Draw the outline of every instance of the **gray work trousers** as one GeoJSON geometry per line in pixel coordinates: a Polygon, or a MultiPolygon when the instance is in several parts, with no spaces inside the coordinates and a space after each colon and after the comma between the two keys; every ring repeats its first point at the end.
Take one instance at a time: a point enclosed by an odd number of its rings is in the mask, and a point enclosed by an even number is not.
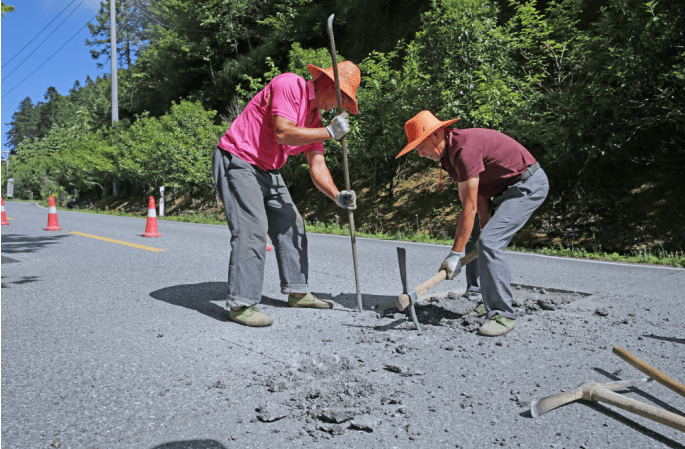
{"type": "Polygon", "coordinates": [[[260,303],[262,294],[268,232],[274,248],[278,266],[282,294],[297,293],[309,293],[307,238],[303,221],[278,170],[265,171],[218,147],[213,154],[212,171],[216,187],[224,205],[229,229],[231,233],[231,249],[228,272],[227,307],[251,306],[260,303]]]}
{"type": "Polygon", "coordinates": [[[534,174],[524,181],[520,181],[508,187],[499,195],[492,200],[495,212],[484,228],[480,231],[478,265],[482,295],[488,319],[497,314],[510,319],[517,319],[512,306],[511,277],[511,271],[505,256],[505,250],[516,232],[523,227],[535,210],[544,202],[549,190],[548,178],[542,169],[538,169],[534,174]]]}

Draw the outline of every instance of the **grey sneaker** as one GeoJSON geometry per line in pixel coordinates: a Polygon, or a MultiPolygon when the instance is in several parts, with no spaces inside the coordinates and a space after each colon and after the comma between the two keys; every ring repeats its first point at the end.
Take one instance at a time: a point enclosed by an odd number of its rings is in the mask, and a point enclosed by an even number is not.
{"type": "Polygon", "coordinates": [[[253,327],[264,327],[269,326],[273,323],[273,319],[260,311],[254,306],[249,307],[245,306],[235,310],[231,308],[229,311],[229,318],[233,321],[246,326],[253,327]]]}
{"type": "Polygon", "coordinates": [[[479,333],[483,335],[490,336],[497,336],[502,335],[510,331],[515,328],[516,324],[516,320],[506,318],[498,314],[490,318],[488,322],[479,328],[479,333]]]}
{"type": "Polygon", "coordinates": [[[463,295],[466,298],[472,300],[477,300],[482,301],[482,293],[480,292],[467,290],[463,295]]]}
{"type": "Polygon", "coordinates": [[[288,304],[292,307],[310,308],[329,309],[333,308],[332,302],[319,299],[311,293],[307,293],[304,297],[298,298],[293,294],[288,295],[288,304]]]}

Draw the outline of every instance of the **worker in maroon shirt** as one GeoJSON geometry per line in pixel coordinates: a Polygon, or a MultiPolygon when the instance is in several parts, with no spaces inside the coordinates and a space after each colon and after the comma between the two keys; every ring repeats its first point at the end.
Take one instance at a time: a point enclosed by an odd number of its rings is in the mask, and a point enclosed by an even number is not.
{"type": "Polygon", "coordinates": [[[504,251],[516,232],[526,223],[532,214],[544,201],[548,193],[549,187],[547,176],[531,153],[514,139],[494,130],[477,128],[465,129],[445,128],[459,119],[440,121],[430,111],[422,111],[404,124],[409,144],[396,157],[401,156],[416,148],[421,156],[440,161],[441,165],[457,183],[462,209],[458,219],[456,235],[452,249],[439,268],[447,270],[447,279],[453,279],[461,270],[461,261],[474,226],[480,226],[477,266],[483,302],[473,311],[476,316],[487,315],[487,322],[478,330],[481,334],[491,336],[503,335],[516,326],[516,316],[512,307],[511,272],[504,251]],[[477,214],[480,222],[475,224],[477,214]]]}

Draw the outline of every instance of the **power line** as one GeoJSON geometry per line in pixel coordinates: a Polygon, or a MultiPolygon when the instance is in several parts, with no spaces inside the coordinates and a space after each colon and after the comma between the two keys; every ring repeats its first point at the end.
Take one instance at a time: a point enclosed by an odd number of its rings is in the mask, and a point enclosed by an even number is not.
{"type": "Polygon", "coordinates": [[[72,2],[68,5],[57,15],[53,18],[51,22],[46,25],[39,33],[37,33],[35,37],[29,42],[18,52],[8,61],[3,65],[2,66],[3,69],[8,64],[17,56],[27,47],[46,29],[67,9],[77,0],[72,0],[72,2]]]}
{"type": "Polygon", "coordinates": [[[71,11],[71,12],[39,45],[13,70],[5,77],[1,79],[3,81],[9,77],[13,73],[34,53],[38,50],[43,43],[69,18],[80,6],[85,0],[81,0],[78,6],[71,11]]]}
{"type": "Polygon", "coordinates": [[[4,97],[10,93],[31,76],[46,63],[75,37],[82,31],[87,27],[91,20],[92,20],[98,17],[96,15],[88,21],[83,27],[66,42],[56,51],[47,59],[39,66],[25,78],[16,85],[9,91],[4,94],[4,97]]]}
{"type": "MultiPolygon", "coordinates": [[[[143,10],[138,2],[133,1],[132,3],[135,8],[142,14],[148,18],[156,22],[161,26],[168,29],[172,29],[172,27],[161,22],[147,13],[143,10]]],[[[174,27],[173,30],[188,31],[192,31],[198,33],[208,33],[212,34],[219,33],[219,31],[215,31],[199,30],[183,28],[174,27]]]]}

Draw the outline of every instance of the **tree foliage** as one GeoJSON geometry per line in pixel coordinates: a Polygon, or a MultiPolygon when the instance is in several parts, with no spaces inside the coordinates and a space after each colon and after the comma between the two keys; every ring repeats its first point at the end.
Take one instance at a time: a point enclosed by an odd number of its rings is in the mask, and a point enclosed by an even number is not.
{"type": "Polygon", "coordinates": [[[4,2],[1,2],[1,15],[4,19],[4,14],[8,12],[11,12],[16,11],[13,5],[5,5],[4,2]]]}
{"type": "MultiPolygon", "coordinates": [[[[371,180],[373,194],[385,191],[392,197],[397,181],[411,171],[436,166],[414,157],[394,158],[406,142],[403,124],[422,109],[429,109],[441,120],[459,117],[458,127],[486,127],[501,130],[522,142],[553,172],[572,185],[574,178],[586,171],[659,162],[685,165],[684,117],[685,95],[685,12],[680,2],[632,0],[548,0],[540,3],[533,0],[409,0],[368,2],[360,0],[168,0],[142,1],[120,0],[117,12],[122,15],[119,55],[128,66],[119,72],[120,123],[111,125],[110,80],[107,76],[75,85],[66,96],[49,88],[43,100],[35,104],[27,97],[12,117],[9,144],[16,154],[15,178],[35,195],[41,195],[46,178],[62,187],[104,192],[115,176],[130,189],[141,191],[161,182],[210,190],[209,157],[218,138],[246,102],[276,75],[289,70],[308,78],[306,63],[327,67],[331,64],[324,21],[332,10],[336,14],[335,29],[339,61],[350,58],[362,69],[362,83],[358,92],[360,115],[352,117],[348,148],[352,178],[371,180]],[[21,169],[28,180],[18,180],[21,169]]],[[[108,10],[103,3],[91,41],[98,58],[108,57],[108,10]]],[[[293,157],[282,171],[291,187],[307,181],[304,157],[293,157]]],[[[327,160],[337,180],[341,172],[340,142],[327,141],[327,160]]],[[[334,113],[323,114],[326,122],[334,113]]]]}
{"type": "MultiPolygon", "coordinates": [[[[120,64],[130,67],[142,49],[146,47],[149,37],[148,31],[153,19],[147,11],[151,0],[124,0],[115,2],[116,20],[116,37],[117,59],[120,64]]],[[[86,39],[86,45],[92,47],[98,47],[91,50],[92,59],[99,60],[104,58],[106,62],[97,62],[98,68],[102,68],[111,58],[111,35],[110,2],[106,0],[102,0],[96,18],[98,23],[94,24],[88,23],[88,27],[93,39],[86,39]]]]}

